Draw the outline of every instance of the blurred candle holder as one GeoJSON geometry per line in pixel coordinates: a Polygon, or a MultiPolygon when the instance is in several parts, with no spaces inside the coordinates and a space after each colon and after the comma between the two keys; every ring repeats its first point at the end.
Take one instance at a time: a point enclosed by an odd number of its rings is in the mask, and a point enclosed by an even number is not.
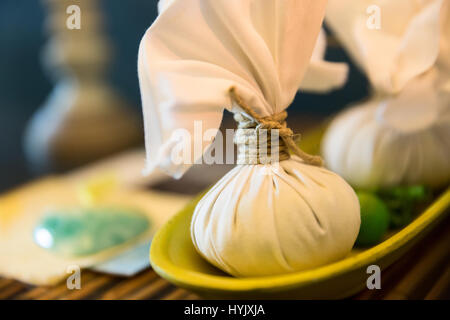
{"type": "Polygon", "coordinates": [[[43,65],[55,83],[55,87],[43,105],[33,117],[30,122],[24,137],[24,147],[27,158],[35,171],[63,170],[75,167],[117,152],[139,143],[143,137],[140,121],[123,100],[108,83],[105,78],[111,59],[111,49],[102,31],[103,23],[98,0],[42,0],[48,13],[46,25],[50,38],[43,51],[43,65]],[[80,29],[70,29],[66,24],[71,15],[68,8],[73,5],[80,7],[81,20],[80,29]]]}

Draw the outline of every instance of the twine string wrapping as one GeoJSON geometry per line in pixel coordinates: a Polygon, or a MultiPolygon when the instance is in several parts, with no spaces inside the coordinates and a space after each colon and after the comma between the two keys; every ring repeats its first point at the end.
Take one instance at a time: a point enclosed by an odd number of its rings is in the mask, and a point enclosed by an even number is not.
{"type": "MultiPolygon", "coordinates": [[[[300,158],[307,164],[317,166],[323,166],[323,161],[321,157],[308,154],[299,148],[295,141],[295,136],[292,130],[288,128],[286,123],[287,113],[286,111],[267,117],[260,117],[250,106],[245,103],[241,97],[237,94],[236,89],[233,87],[228,91],[232,99],[250,118],[246,117],[241,114],[236,114],[235,119],[239,124],[239,128],[248,129],[256,129],[252,131],[259,131],[260,129],[273,130],[278,130],[280,140],[278,145],[279,161],[286,160],[290,158],[289,150],[300,158]]],[[[237,139],[237,143],[240,148],[240,154],[242,154],[242,150],[249,151],[247,148],[251,141],[252,134],[248,131],[241,131],[240,135],[237,139]]],[[[261,163],[260,160],[259,149],[257,148],[250,153],[252,159],[249,164],[261,163]]],[[[269,149],[274,147],[267,138],[265,144],[269,149]]],[[[247,161],[241,159],[241,162],[247,161]]]]}
{"type": "MultiPolygon", "coordinates": [[[[268,164],[290,159],[289,151],[286,145],[280,137],[277,130],[264,129],[253,119],[249,116],[243,113],[235,113],[234,118],[238,124],[238,128],[234,137],[234,141],[238,148],[238,153],[237,164],[249,164],[253,165],[258,164],[268,164]]],[[[280,114],[276,116],[279,117],[280,121],[285,121],[286,115],[280,114]]]]}

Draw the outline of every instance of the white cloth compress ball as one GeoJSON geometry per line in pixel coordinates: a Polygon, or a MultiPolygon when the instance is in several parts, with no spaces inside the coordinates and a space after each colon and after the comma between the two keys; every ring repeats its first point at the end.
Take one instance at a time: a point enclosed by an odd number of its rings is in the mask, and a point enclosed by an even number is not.
{"type": "MultiPolygon", "coordinates": [[[[173,156],[179,150],[196,150],[194,140],[196,135],[202,138],[207,130],[218,130],[225,109],[235,114],[236,118],[250,116],[249,121],[253,133],[263,125],[280,131],[285,145],[295,150],[294,135],[285,125],[285,111],[292,102],[308,68],[325,13],[326,0],[175,0],[160,2],[160,14],[142,40],[139,55],[139,75],[144,113],[148,164],[147,171],[162,170],[177,178],[181,177],[202,156],[189,153],[191,161],[176,163],[173,156]],[[181,139],[174,134],[181,131],[194,139],[181,139]]],[[[199,202],[194,213],[191,226],[192,241],[199,253],[215,266],[235,276],[258,276],[280,274],[311,268],[335,261],[347,255],[351,250],[358,234],[360,222],[359,202],[352,188],[339,176],[319,166],[310,165],[295,157],[290,158],[285,149],[280,162],[266,164],[240,163],[220,180],[199,202]]],[[[203,152],[214,145],[209,142],[202,145],[203,152]]],[[[303,159],[309,160],[299,149],[295,151],[303,159]]],[[[240,130],[245,122],[241,119],[239,123],[240,130]]],[[[320,71],[328,69],[321,65],[320,71]]]]}
{"type": "Polygon", "coordinates": [[[261,276],[287,273],[319,266],[342,258],[351,250],[358,234],[360,224],[359,203],[353,190],[341,177],[323,168],[303,164],[298,158],[292,158],[277,165],[239,165],[222,178],[201,200],[195,210],[191,227],[192,239],[199,252],[209,261],[219,268],[235,276],[261,276]]]}

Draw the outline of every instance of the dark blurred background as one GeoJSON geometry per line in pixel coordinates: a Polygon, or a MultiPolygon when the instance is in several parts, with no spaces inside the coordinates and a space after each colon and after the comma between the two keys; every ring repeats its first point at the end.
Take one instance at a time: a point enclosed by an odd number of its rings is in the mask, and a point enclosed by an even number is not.
{"type": "MultiPolygon", "coordinates": [[[[47,39],[47,34],[44,29],[46,12],[40,0],[0,0],[0,192],[27,181],[32,177],[23,152],[23,134],[27,123],[34,113],[42,104],[50,92],[53,85],[41,64],[41,50],[47,39]]],[[[108,73],[108,80],[117,92],[121,94],[133,108],[136,113],[140,115],[140,98],[137,75],[137,55],[139,41],[147,28],[157,16],[157,0],[101,0],[101,8],[105,21],[105,32],[112,44],[115,57],[108,73]]],[[[350,103],[364,98],[368,93],[367,80],[352,64],[349,81],[343,89],[325,95],[299,94],[290,110],[290,117],[312,116],[316,118],[329,116],[350,103]]],[[[333,61],[348,61],[348,57],[338,46],[333,39],[327,53],[327,59],[333,61]]]]}

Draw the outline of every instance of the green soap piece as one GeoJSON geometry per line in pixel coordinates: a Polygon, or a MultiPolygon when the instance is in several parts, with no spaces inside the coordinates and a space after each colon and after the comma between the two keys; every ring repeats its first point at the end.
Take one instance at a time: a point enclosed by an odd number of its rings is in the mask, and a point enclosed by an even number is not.
{"type": "Polygon", "coordinates": [[[35,242],[41,247],[60,255],[72,257],[79,257],[97,253],[109,248],[119,245],[136,237],[149,229],[150,224],[146,216],[138,211],[128,209],[114,208],[79,208],[60,211],[49,212],[34,230],[33,234],[35,242]]]}
{"type": "Polygon", "coordinates": [[[374,245],[380,242],[381,238],[388,230],[390,222],[390,215],[389,210],[383,201],[375,195],[371,193],[358,191],[357,195],[359,199],[361,210],[361,227],[356,241],[356,245],[364,247],[374,245]]]}

